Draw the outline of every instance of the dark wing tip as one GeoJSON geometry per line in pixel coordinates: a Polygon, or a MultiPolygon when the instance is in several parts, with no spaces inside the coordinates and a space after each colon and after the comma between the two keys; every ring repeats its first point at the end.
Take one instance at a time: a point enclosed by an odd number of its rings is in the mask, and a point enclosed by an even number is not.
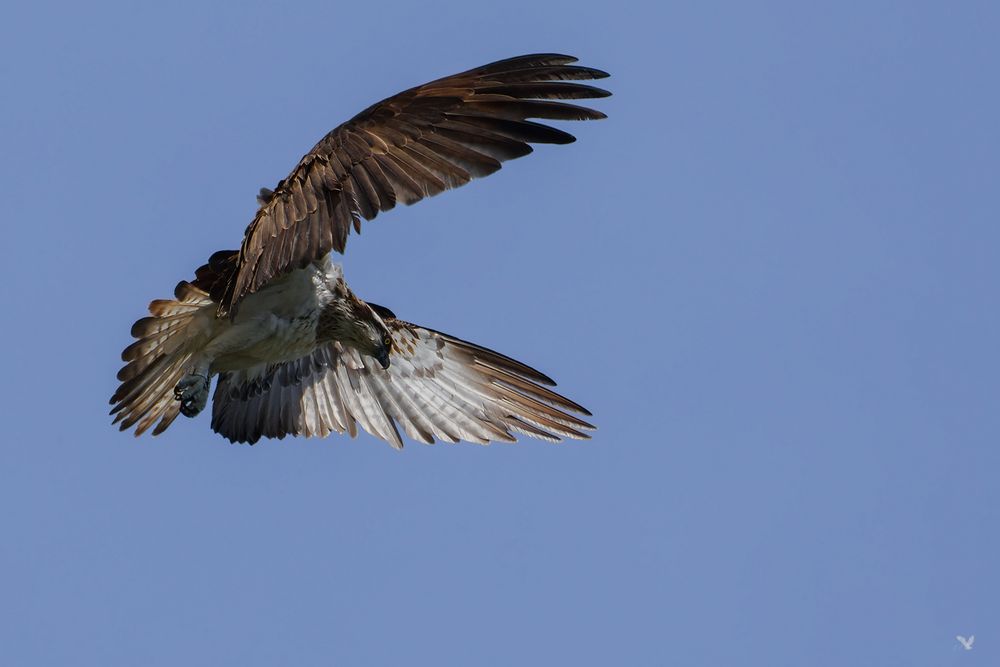
{"type": "Polygon", "coordinates": [[[577,57],[571,55],[555,53],[533,53],[502,59],[477,68],[477,70],[486,72],[524,67],[541,67],[548,66],[569,65],[578,61],[577,57]]]}
{"type": "Polygon", "coordinates": [[[590,98],[596,99],[601,98],[606,98],[612,96],[612,92],[606,89],[593,86],[587,86],[589,95],[590,93],[590,98]]]}

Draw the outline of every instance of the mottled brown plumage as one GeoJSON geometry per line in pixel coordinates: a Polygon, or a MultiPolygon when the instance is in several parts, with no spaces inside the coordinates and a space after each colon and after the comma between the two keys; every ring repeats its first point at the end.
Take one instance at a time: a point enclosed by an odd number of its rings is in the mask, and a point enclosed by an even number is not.
{"type": "Polygon", "coordinates": [[[401,202],[407,205],[499,170],[503,161],[531,153],[530,143],[571,143],[572,135],[527,119],[579,120],[605,118],[602,112],[555,100],[605,97],[609,92],[573,81],[607,77],[604,71],[571,65],[577,59],[559,54],[539,54],[508,59],[418,86],[377,103],[327,134],[269,194],[247,230],[234,275],[221,299],[220,313],[233,313],[241,300],[280,274],[302,267],[334,250],[343,254],[351,227],[360,233],[361,219],[370,220],[401,202]]]}

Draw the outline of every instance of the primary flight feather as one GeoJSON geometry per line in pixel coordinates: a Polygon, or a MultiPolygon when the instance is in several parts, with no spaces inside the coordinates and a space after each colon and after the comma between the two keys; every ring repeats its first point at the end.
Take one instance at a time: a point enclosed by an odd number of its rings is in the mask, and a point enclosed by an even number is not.
{"type": "Polygon", "coordinates": [[[576,415],[591,415],[583,407],[548,388],[556,383],[537,370],[486,348],[396,318],[390,309],[363,301],[349,289],[338,266],[329,261],[332,250],[343,254],[350,231],[400,202],[407,205],[499,170],[503,161],[529,154],[533,143],[571,143],[573,135],[528,119],[579,120],[604,118],[600,112],[562,100],[606,97],[609,92],[577,81],[605,78],[606,72],[576,65],[571,55],[535,54],[503,60],[415,87],[373,105],[323,137],[273,190],[261,189],[257,214],[246,230],[240,250],[216,252],[190,282],[178,283],[173,300],[152,301],[149,315],[132,325],[133,344],[124,349],[119,388],[111,400],[115,422],[140,434],[151,428],[159,435],[180,413],[193,418],[207,406],[211,379],[218,375],[212,410],[212,429],[234,442],[255,442],[262,437],[324,436],[332,432],[357,434],[357,425],[396,447],[403,447],[398,425],[416,441],[515,441],[514,432],[544,439],[585,438],[594,427],[576,415]]]}

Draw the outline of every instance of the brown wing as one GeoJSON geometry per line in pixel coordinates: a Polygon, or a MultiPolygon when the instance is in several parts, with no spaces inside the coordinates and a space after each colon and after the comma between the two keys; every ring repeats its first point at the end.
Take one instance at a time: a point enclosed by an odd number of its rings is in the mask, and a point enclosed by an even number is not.
{"type": "Polygon", "coordinates": [[[515,442],[513,431],[556,442],[565,437],[582,439],[593,426],[572,414],[590,415],[583,407],[547,388],[555,383],[545,375],[506,356],[447,335],[395,319],[387,319],[394,343],[388,370],[354,350],[331,343],[298,360],[274,365],[257,373],[221,373],[213,401],[212,429],[235,442],[255,442],[262,437],[282,438],[286,435],[325,436],[332,432],[357,434],[357,425],[398,448],[403,447],[397,424],[414,440],[432,444],[437,439],[452,442],[465,441],[486,444],[492,441],[515,442]]]}
{"type": "Polygon", "coordinates": [[[360,233],[360,218],[370,220],[401,202],[407,205],[499,170],[503,161],[531,153],[530,143],[571,143],[573,135],[526,119],[580,120],[605,118],[603,113],[573,104],[551,100],[596,98],[610,95],[606,90],[574,82],[607,77],[601,70],[571,65],[577,59],[559,54],[535,54],[503,60],[413,88],[375,104],[326,135],[272,192],[262,191],[260,209],[246,231],[236,267],[220,301],[220,314],[234,314],[239,302],[278,275],[300,268],[334,250],[343,253],[351,226],[360,233]]]}
{"type": "Polygon", "coordinates": [[[221,250],[212,254],[207,263],[199,267],[195,273],[195,279],[192,284],[209,295],[214,302],[218,303],[223,300],[227,287],[235,276],[239,265],[239,251],[231,250],[221,250]]]}

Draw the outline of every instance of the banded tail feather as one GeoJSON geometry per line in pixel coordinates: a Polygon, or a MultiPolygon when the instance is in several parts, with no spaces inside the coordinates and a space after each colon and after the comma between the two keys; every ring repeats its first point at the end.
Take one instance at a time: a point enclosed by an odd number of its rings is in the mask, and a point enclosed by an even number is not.
{"type": "Polygon", "coordinates": [[[149,306],[150,316],[139,319],[132,327],[131,334],[137,340],[123,350],[121,359],[127,363],[118,373],[117,377],[121,384],[110,400],[114,421],[123,431],[135,426],[135,436],[141,435],[157,422],[152,435],[161,434],[174,420],[180,412],[180,404],[174,397],[175,386],[189,371],[195,358],[209,340],[216,307],[208,293],[183,280],[175,289],[175,300],[153,300],[149,306]]]}

